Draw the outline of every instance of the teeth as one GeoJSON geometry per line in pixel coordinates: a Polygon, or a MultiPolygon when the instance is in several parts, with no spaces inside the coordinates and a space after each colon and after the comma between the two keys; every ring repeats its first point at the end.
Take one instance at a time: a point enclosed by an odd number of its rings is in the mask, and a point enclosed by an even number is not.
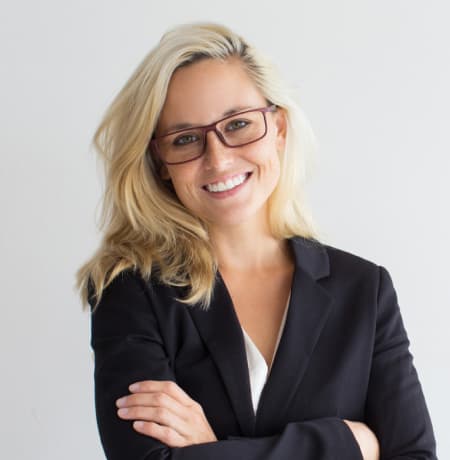
{"type": "Polygon", "coordinates": [[[221,192],[233,189],[235,187],[243,183],[247,177],[248,174],[242,174],[230,179],[229,179],[225,182],[219,182],[212,184],[210,184],[206,185],[206,189],[211,192],[221,192]]]}

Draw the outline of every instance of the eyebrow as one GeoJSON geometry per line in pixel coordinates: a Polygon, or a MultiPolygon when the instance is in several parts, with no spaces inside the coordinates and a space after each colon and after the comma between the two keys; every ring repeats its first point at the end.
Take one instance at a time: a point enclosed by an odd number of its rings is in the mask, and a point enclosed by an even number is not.
{"type": "MultiPolygon", "coordinates": [[[[165,130],[163,135],[176,131],[193,127],[205,126],[204,125],[185,123],[176,123],[178,124],[171,125],[165,130]]],[[[237,106],[228,110],[223,113],[221,118],[223,118],[233,114],[236,113],[247,110],[253,108],[249,106],[237,106]]]]}

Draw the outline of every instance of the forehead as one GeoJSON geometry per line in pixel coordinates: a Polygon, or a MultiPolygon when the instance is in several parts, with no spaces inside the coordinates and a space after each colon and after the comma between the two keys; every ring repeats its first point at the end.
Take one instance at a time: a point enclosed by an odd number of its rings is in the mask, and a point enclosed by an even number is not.
{"type": "Polygon", "coordinates": [[[244,67],[238,58],[230,58],[224,61],[216,59],[205,59],[180,68],[175,71],[170,81],[166,98],[159,120],[158,127],[163,130],[170,125],[183,123],[190,124],[207,124],[214,120],[222,117],[224,112],[234,107],[246,106],[251,107],[258,107],[265,104],[265,99],[248,75],[244,67]]]}

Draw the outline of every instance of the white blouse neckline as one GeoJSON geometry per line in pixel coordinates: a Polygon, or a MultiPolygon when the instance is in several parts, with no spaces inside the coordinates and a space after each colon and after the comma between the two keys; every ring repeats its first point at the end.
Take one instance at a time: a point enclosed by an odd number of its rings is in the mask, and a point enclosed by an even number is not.
{"type": "Polygon", "coordinates": [[[290,298],[290,291],[281,323],[273,355],[272,357],[270,369],[269,369],[263,356],[243,327],[241,327],[243,332],[249,372],[252,401],[255,415],[263,388],[266,382],[271,369],[273,365],[274,360],[279,344],[284,328],[289,304],[290,298]]]}

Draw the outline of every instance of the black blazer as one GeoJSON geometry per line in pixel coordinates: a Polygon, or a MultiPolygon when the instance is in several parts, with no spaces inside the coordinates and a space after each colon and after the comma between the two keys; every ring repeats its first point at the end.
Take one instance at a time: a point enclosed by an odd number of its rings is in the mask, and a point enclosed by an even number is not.
{"type": "Polygon", "coordinates": [[[104,291],[99,307],[91,317],[92,334],[91,345],[95,353],[95,398],[97,421],[103,447],[108,460],[235,460],[279,460],[288,459],[311,460],[362,460],[361,451],[351,431],[342,419],[365,422],[375,433],[380,443],[382,459],[436,459],[433,429],[411,353],[391,277],[385,268],[350,253],[300,237],[289,239],[296,263],[285,326],[270,374],[262,393],[256,415],[253,410],[243,334],[226,287],[218,272],[211,309],[207,312],[173,300],[183,292],[152,280],[147,282],[130,270],[123,272],[104,291]],[[129,393],[128,385],[139,380],[173,380],[201,405],[219,441],[172,449],[154,438],[137,433],[132,427],[132,422],[117,417],[115,400],[129,393]]]}

